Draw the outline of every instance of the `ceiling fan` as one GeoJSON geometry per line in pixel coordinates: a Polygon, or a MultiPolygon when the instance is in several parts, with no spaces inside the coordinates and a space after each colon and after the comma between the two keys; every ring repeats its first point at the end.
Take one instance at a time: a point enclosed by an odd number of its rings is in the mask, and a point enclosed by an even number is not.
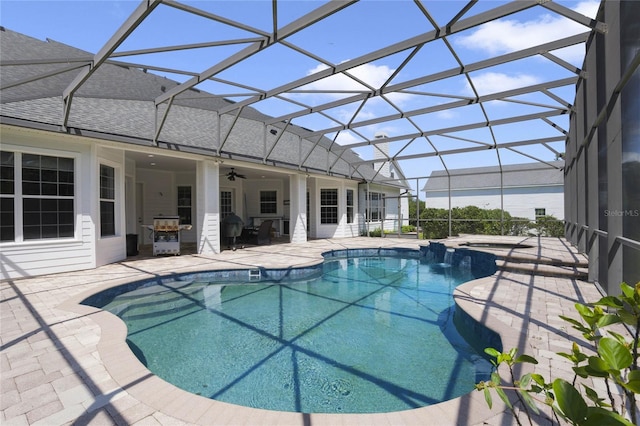
{"type": "Polygon", "coordinates": [[[246,179],[246,176],[235,172],[234,168],[231,168],[231,171],[226,175],[228,180],[233,181],[237,180],[235,179],[237,178],[246,179]]]}

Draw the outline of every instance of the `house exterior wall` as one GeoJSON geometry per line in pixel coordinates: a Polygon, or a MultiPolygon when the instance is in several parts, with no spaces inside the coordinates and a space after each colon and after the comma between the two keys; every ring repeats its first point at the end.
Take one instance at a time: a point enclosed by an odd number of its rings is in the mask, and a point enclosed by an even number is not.
{"type": "Polygon", "coordinates": [[[285,213],[284,199],[289,197],[284,192],[283,180],[278,179],[263,179],[259,180],[243,180],[243,189],[244,195],[248,201],[246,207],[248,219],[255,226],[259,226],[262,221],[269,220],[273,221],[272,227],[278,232],[282,232],[282,226],[285,213]],[[260,209],[261,191],[276,191],[277,210],[275,214],[267,213],[263,214],[260,209]]]}
{"type": "Polygon", "coordinates": [[[125,163],[124,150],[95,145],[95,149],[97,156],[97,160],[93,164],[93,175],[99,178],[94,178],[91,193],[96,195],[91,197],[94,208],[96,220],[96,266],[99,266],[118,261],[126,257],[126,238],[125,203],[125,163]],[[102,164],[114,168],[115,176],[115,235],[111,236],[101,236],[100,231],[100,165],[102,164]]]}
{"type": "MultiPolygon", "coordinates": [[[[127,257],[127,234],[136,234],[139,245],[152,245],[152,231],[147,228],[156,216],[172,216],[177,214],[177,186],[188,186],[192,188],[192,230],[182,231],[181,242],[196,242],[198,253],[211,254],[220,253],[220,190],[231,190],[234,195],[234,209],[248,224],[253,217],[256,225],[263,219],[273,219],[275,231],[283,233],[284,219],[290,220],[289,227],[291,242],[304,242],[308,238],[347,238],[357,236],[361,233],[364,207],[359,182],[331,177],[321,178],[298,174],[285,176],[281,179],[242,179],[232,182],[220,177],[220,163],[209,159],[193,160],[193,171],[181,171],[161,169],[130,160],[127,145],[89,138],[2,125],[2,150],[60,157],[74,158],[74,237],[68,238],[2,242],[0,248],[2,263],[2,279],[87,269],[122,260],[127,257]],[[114,190],[115,235],[101,237],[100,232],[100,165],[110,166],[114,171],[114,190]],[[338,190],[337,223],[321,224],[321,189],[334,189],[338,190]],[[277,194],[277,213],[265,215],[260,213],[260,190],[275,190],[277,194]],[[349,223],[347,217],[347,189],[354,192],[353,221],[349,223]],[[307,215],[307,191],[310,201],[307,215]]],[[[395,205],[387,210],[388,216],[384,224],[385,229],[391,229],[397,222],[397,209],[395,205]]],[[[397,204],[398,189],[374,185],[376,191],[385,192],[397,204]]],[[[15,218],[20,217],[22,211],[16,210],[15,218]]],[[[16,206],[21,205],[21,200],[14,202],[16,206]]],[[[16,228],[21,225],[16,219],[16,228]]]]}
{"type": "MultiPolygon", "coordinates": [[[[397,232],[399,223],[398,206],[400,203],[400,213],[402,214],[402,199],[398,199],[400,191],[398,189],[374,184],[363,184],[359,186],[358,196],[359,214],[359,234],[363,235],[376,230],[393,231],[397,232]],[[384,195],[384,220],[368,220],[366,214],[369,207],[367,202],[366,192],[379,193],[384,195]]],[[[408,217],[408,200],[406,206],[406,217],[408,217]]]]}
{"type": "Polygon", "coordinates": [[[219,201],[220,195],[219,164],[215,162],[207,160],[197,161],[197,193],[198,205],[195,226],[197,228],[198,242],[198,253],[207,254],[213,254],[220,253],[220,226],[219,201]]]}
{"type": "MultiPolygon", "coordinates": [[[[548,187],[538,187],[504,188],[503,202],[505,211],[514,216],[527,218],[535,221],[535,208],[544,208],[547,216],[551,215],[558,219],[564,219],[564,191],[562,186],[550,186],[548,187]]],[[[485,189],[451,190],[451,207],[459,207],[474,206],[484,209],[501,209],[500,188],[488,188],[485,189]]],[[[449,209],[449,191],[427,191],[425,195],[426,207],[449,209]]]]}
{"type": "MultiPolygon", "coordinates": [[[[154,217],[161,216],[170,216],[176,214],[176,194],[175,173],[168,171],[156,169],[139,168],[137,172],[137,182],[142,184],[143,192],[141,195],[143,201],[144,207],[142,218],[143,225],[152,225],[154,217]]],[[[145,230],[141,244],[152,244],[152,234],[149,230],[145,230]]]]}
{"type": "Polygon", "coordinates": [[[360,226],[356,212],[358,212],[359,204],[357,200],[358,186],[356,182],[331,179],[308,179],[313,182],[309,189],[311,196],[310,202],[311,218],[311,237],[316,238],[344,238],[358,236],[360,226]],[[338,192],[338,223],[334,224],[321,224],[321,213],[320,195],[322,189],[336,189],[338,192]],[[354,191],[354,218],[353,223],[347,223],[346,192],[347,188],[354,191]]]}
{"type": "MultiPolygon", "coordinates": [[[[80,137],[74,137],[72,142],[66,136],[34,130],[19,129],[11,126],[1,126],[2,151],[7,151],[73,158],[75,170],[74,208],[75,212],[74,234],[72,238],[44,240],[33,240],[5,242],[0,243],[1,277],[3,279],[79,270],[96,267],[96,222],[96,204],[92,193],[95,189],[97,177],[95,170],[95,154],[89,141],[80,137]]],[[[17,211],[16,234],[21,233],[21,213],[21,202],[16,202],[17,211]]]]}

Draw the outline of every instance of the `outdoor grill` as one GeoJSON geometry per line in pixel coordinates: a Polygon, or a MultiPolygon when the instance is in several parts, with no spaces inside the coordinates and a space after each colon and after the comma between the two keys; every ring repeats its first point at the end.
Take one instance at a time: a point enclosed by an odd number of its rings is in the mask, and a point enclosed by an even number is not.
{"type": "Polygon", "coordinates": [[[152,230],[153,251],[153,255],[166,254],[180,255],[180,250],[181,230],[187,230],[191,229],[192,225],[181,225],[179,216],[160,216],[153,219],[153,225],[148,228],[152,230]]]}

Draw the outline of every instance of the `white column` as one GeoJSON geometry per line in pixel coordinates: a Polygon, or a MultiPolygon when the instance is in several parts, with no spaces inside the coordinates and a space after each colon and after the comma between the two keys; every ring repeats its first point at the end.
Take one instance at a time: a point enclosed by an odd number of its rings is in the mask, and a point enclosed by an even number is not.
{"type": "Polygon", "coordinates": [[[290,223],[290,243],[303,243],[307,241],[307,224],[306,201],[307,184],[305,175],[296,175],[290,177],[290,212],[291,216],[290,223]]]}
{"type": "Polygon", "coordinates": [[[220,253],[220,210],[219,206],[220,202],[219,197],[220,192],[219,187],[219,163],[206,160],[197,162],[197,219],[196,223],[198,236],[198,253],[203,254],[213,254],[220,253]]]}

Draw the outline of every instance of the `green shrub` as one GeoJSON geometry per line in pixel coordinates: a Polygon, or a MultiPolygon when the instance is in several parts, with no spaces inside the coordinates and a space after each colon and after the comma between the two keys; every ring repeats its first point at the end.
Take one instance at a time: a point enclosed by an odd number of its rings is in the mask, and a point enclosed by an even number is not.
{"type": "Polygon", "coordinates": [[[640,394],[640,369],[638,351],[640,324],[640,281],[634,287],[621,283],[621,296],[607,296],[588,306],[578,303],[574,304],[581,320],[559,316],[581,333],[586,341],[592,342],[595,355],[588,355],[582,352],[577,344],[573,341],[571,353],[557,353],[573,364],[574,377],[572,383],[560,378],[547,382],[541,374],[528,373],[516,380],[513,366],[520,363],[538,364],[536,359],[527,355],[517,356],[516,348],[502,354],[491,347],[484,351],[494,358],[493,363],[496,367],[490,381],[477,383],[476,390],[484,392],[486,403],[492,408],[492,390],[509,407],[518,424],[522,424],[505,390],[514,390],[525,414],[532,425],[532,413],[539,413],[537,402],[551,407],[558,425],[562,421],[571,425],[589,426],[612,425],[632,426],[638,422],[637,414],[638,402],[635,395],[640,394]],[[585,385],[576,386],[577,377],[603,379],[607,395],[603,399],[596,390],[585,385]],[[631,339],[609,329],[612,324],[624,324],[631,332],[631,339]],[[616,401],[611,390],[612,385],[622,389],[624,400],[616,401]],[[506,365],[509,373],[506,382],[497,369],[500,365],[506,365]]]}
{"type": "Polygon", "coordinates": [[[537,218],[535,225],[538,231],[539,235],[543,236],[552,237],[562,237],[565,235],[564,230],[564,222],[555,218],[555,217],[550,215],[548,216],[544,216],[537,218]]]}
{"type": "MultiPolygon", "coordinates": [[[[468,206],[462,208],[456,207],[451,210],[452,226],[452,235],[467,234],[500,235],[527,235],[532,223],[526,218],[513,217],[507,212],[502,213],[500,209],[484,209],[474,206],[468,206]]],[[[448,209],[425,208],[421,214],[421,224],[423,238],[430,239],[441,239],[449,236],[449,226],[448,222],[449,214],[448,209]]]]}
{"type": "Polygon", "coordinates": [[[377,228],[369,232],[369,236],[372,237],[381,237],[382,235],[382,230],[379,228],[377,228]]]}
{"type": "Polygon", "coordinates": [[[414,225],[403,225],[401,228],[401,232],[404,233],[415,232],[416,230],[416,226],[414,225]]]}

